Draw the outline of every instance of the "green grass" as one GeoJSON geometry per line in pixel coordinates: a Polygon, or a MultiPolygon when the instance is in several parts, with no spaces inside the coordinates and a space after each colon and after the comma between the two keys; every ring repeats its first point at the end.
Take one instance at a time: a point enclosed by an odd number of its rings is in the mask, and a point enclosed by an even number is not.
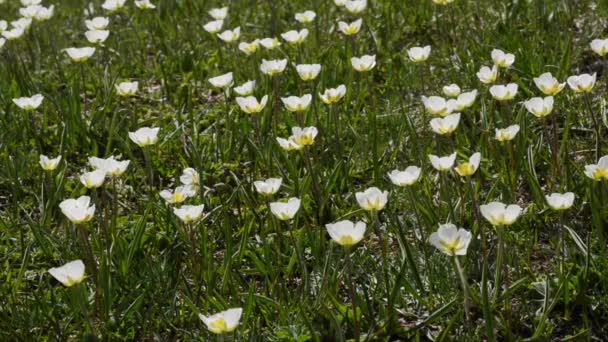
{"type": "MultiPolygon", "coordinates": [[[[608,264],[606,239],[608,184],[587,179],[583,168],[608,152],[606,144],[606,61],[591,52],[589,41],[606,37],[608,6],[605,1],[459,0],[442,7],[429,0],[373,1],[361,15],[351,15],[328,0],[292,1],[235,0],[231,1],[155,0],[156,10],[139,11],[130,0],[120,13],[105,13],[94,0],[95,14],[110,17],[110,37],[87,63],[74,64],[62,49],[90,45],[84,37],[87,0],[56,1],[55,15],[47,22],[34,22],[24,36],[0,48],[0,340],[215,340],[198,316],[242,306],[241,325],[223,340],[280,341],[344,341],[357,336],[367,341],[424,340],[601,340],[608,336],[608,264]],[[442,86],[453,83],[479,93],[474,105],[463,112],[459,128],[449,137],[432,133],[419,96],[442,95],[442,86]],[[223,29],[241,26],[241,42],[278,35],[307,26],[311,33],[299,49],[286,44],[248,56],[202,29],[212,19],[206,11],[225,5],[230,7],[223,29]],[[540,94],[532,79],[547,71],[563,82],[570,75],[597,71],[599,80],[587,99],[566,87],[556,98],[546,127],[520,103],[540,94]],[[179,175],[189,166],[200,172],[202,192],[185,203],[206,205],[204,219],[184,226],[158,193],[179,185],[179,175]],[[458,257],[468,289],[470,318],[466,319],[461,282],[451,259],[427,242],[429,235],[447,221],[474,233],[466,256],[458,257]],[[232,71],[237,84],[256,79],[255,96],[269,95],[268,105],[260,114],[244,114],[233,99],[212,88],[207,79],[232,71]],[[517,56],[512,68],[501,70],[497,84],[518,83],[516,99],[499,104],[475,75],[481,66],[491,66],[490,50],[496,47],[517,56]],[[126,173],[97,190],[87,190],[78,180],[90,156],[107,157],[112,155],[132,161],[126,173]],[[77,228],[60,211],[59,202],[87,194],[96,205],[95,217],[85,225],[98,274],[93,273],[77,228]],[[303,203],[293,221],[278,221],[269,213],[266,199],[255,192],[252,182],[270,177],[283,177],[283,185],[270,201],[299,196],[303,203]],[[480,151],[483,162],[471,182],[452,171],[441,175],[429,164],[427,154],[445,155],[458,151],[457,163],[480,151]],[[368,228],[363,241],[348,251],[330,240],[324,225],[344,219],[367,221],[368,228]],[[514,224],[497,230],[477,214],[477,206],[494,201],[518,204],[526,210],[514,224]],[[65,288],[46,271],[75,259],[85,260],[87,279],[78,286],[65,288]],[[314,143],[301,151],[283,152],[275,138],[289,136],[292,126],[316,126],[319,133],[314,143]],[[360,209],[354,194],[373,186],[389,191],[388,205],[373,215],[360,209]],[[392,185],[386,172],[411,165],[422,167],[421,181],[406,189],[392,185]],[[314,101],[304,115],[288,113],[274,96],[300,95],[312,93],[314,101]],[[128,133],[144,126],[160,127],[160,142],[144,151],[128,138],[128,133]],[[575,206],[560,214],[548,208],[544,195],[569,191],[576,193],[575,206]],[[273,80],[258,69],[262,59],[289,58],[288,69],[273,80]],[[315,81],[301,82],[292,63],[320,63],[323,69],[315,81]],[[342,84],[347,86],[346,98],[332,106],[324,105],[316,94],[342,84]],[[349,57],[375,53],[378,65],[368,73],[353,71],[349,57]],[[40,109],[25,113],[11,99],[39,93],[46,97],[40,109]],[[517,122],[522,129],[512,142],[500,145],[494,138],[494,130],[517,122]],[[138,80],[141,88],[134,98],[118,98],[113,85],[123,80],[138,80]],[[431,45],[431,58],[422,64],[412,64],[405,53],[409,47],[431,45]],[[352,21],[363,17],[362,29],[351,41],[338,31],[337,20],[352,21]],[[39,154],[64,157],[56,171],[44,172],[38,164],[39,154]],[[495,283],[499,232],[506,245],[501,284],[495,283]],[[294,20],[295,12],[316,11],[316,21],[305,26],[294,20]],[[560,272],[559,243],[564,240],[564,272],[560,272]],[[593,114],[602,131],[597,152],[593,114]],[[352,260],[352,282],[347,265],[352,260]]],[[[17,20],[19,1],[7,0],[0,7],[0,20],[17,20]]]]}

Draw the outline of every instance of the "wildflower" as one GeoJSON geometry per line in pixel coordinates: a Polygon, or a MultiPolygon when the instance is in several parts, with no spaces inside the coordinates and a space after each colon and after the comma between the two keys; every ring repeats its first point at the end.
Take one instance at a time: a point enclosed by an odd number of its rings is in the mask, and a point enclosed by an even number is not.
{"type": "Polygon", "coordinates": [[[301,146],[305,146],[312,145],[316,136],[317,136],[318,132],[317,128],[313,126],[303,128],[297,127],[292,127],[292,135],[290,138],[297,144],[301,146]]]}
{"type": "Polygon", "coordinates": [[[209,83],[211,83],[214,87],[223,89],[232,86],[233,82],[233,74],[234,73],[230,72],[225,74],[208,79],[209,83]]]}
{"type": "Polygon", "coordinates": [[[281,34],[281,37],[288,43],[294,45],[301,44],[307,37],[309,33],[308,29],[305,28],[299,31],[293,30],[281,34]]]}
{"type": "Polygon", "coordinates": [[[431,97],[422,96],[421,98],[424,106],[427,111],[428,112],[433,115],[444,117],[452,113],[453,109],[454,109],[452,105],[455,104],[447,101],[443,98],[438,96],[429,96],[431,97]]]}
{"type": "Polygon", "coordinates": [[[13,29],[9,30],[5,30],[1,32],[2,36],[8,41],[15,40],[21,37],[25,33],[25,29],[21,27],[14,27],[13,29]]]}
{"type": "Polygon", "coordinates": [[[472,236],[470,232],[462,228],[459,228],[453,224],[449,223],[440,225],[438,230],[430,235],[429,240],[430,243],[442,252],[451,256],[466,255],[472,236]]]}
{"type": "Polygon", "coordinates": [[[329,88],[325,90],[323,94],[319,94],[320,97],[322,101],[326,104],[332,104],[336,103],[342,99],[345,95],[346,91],[346,89],[345,85],[341,85],[335,88],[329,88]]]}
{"type": "Polygon", "coordinates": [[[285,98],[281,98],[281,100],[285,106],[288,111],[295,112],[301,112],[307,110],[310,105],[312,98],[312,94],[307,94],[301,97],[294,96],[290,96],[285,98]]]}
{"type": "Polygon", "coordinates": [[[67,199],[61,202],[59,206],[62,212],[69,220],[75,224],[82,224],[88,222],[92,219],[95,212],[95,204],[89,206],[90,202],[90,197],[86,196],[82,196],[77,199],[67,199]]]}
{"type": "Polygon", "coordinates": [[[584,170],[585,175],[591,179],[596,180],[594,181],[608,180],[608,156],[604,156],[599,159],[598,164],[591,164],[585,166],[585,172],[584,170]]]}
{"type": "Polygon", "coordinates": [[[374,55],[364,55],[361,57],[352,57],[351,59],[351,63],[353,67],[356,71],[363,72],[369,71],[373,69],[376,65],[376,56],[374,55]]]}
{"type": "Polygon", "coordinates": [[[184,205],[179,208],[173,208],[173,213],[183,222],[187,224],[192,223],[198,220],[202,217],[204,205],[184,205]]]}
{"type": "Polygon", "coordinates": [[[81,182],[86,188],[91,189],[98,188],[102,186],[105,180],[106,175],[106,171],[102,169],[98,169],[90,172],[83,173],[80,177],[81,182]]]}
{"type": "Polygon", "coordinates": [[[514,55],[510,53],[506,53],[501,50],[497,49],[493,49],[491,53],[491,57],[495,65],[499,67],[506,68],[510,67],[514,62],[515,61],[515,57],[514,55]]]}
{"type": "Polygon", "coordinates": [[[533,79],[538,89],[546,95],[553,96],[558,94],[564,87],[566,83],[559,83],[557,79],[553,77],[551,73],[547,72],[540,75],[540,76],[533,79]]]}
{"type": "Polygon", "coordinates": [[[105,17],[96,17],[94,18],[89,20],[85,20],[85,26],[86,26],[88,30],[92,31],[101,30],[105,30],[109,24],[109,19],[105,17]]]}
{"type": "Polygon", "coordinates": [[[258,39],[255,40],[251,42],[240,42],[238,48],[248,56],[258,51],[260,43],[258,39]]]}
{"type": "Polygon", "coordinates": [[[286,151],[290,151],[299,150],[303,148],[305,146],[297,144],[294,140],[292,136],[287,139],[277,137],[276,139],[282,149],[286,151]]]}
{"type": "Polygon", "coordinates": [[[276,38],[264,38],[259,41],[261,45],[265,48],[269,50],[272,50],[276,48],[281,45],[278,39],[276,38]]]}
{"type": "Polygon", "coordinates": [[[408,49],[407,51],[408,57],[410,61],[416,63],[420,63],[425,61],[429,58],[431,50],[431,46],[427,45],[428,46],[420,47],[413,47],[408,49]]]}
{"type": "Polygon", "coordinates": [[[270,208],[272,213],[280,220],[284,221],[291,220],[295,215],[299,209],[301,202],[299,198],[293,197],[286,202],[274,202],[270,203],[270,208]]]}
{"type": "Polygon", "coordinates": [[[203,27],[204,30],[212,34],[216,34],[221,31],[224,21],[222,20],[215,20],[205,24],[203,27]]]}
{"type": "Polygon", "coordinates": [[[344,35],[349,36],[357,34],[360,30],[362,23],[362,19],[359,19],[349,23],[343,21],[339,21],[338,23],[338,27],[339,29],[344,35]]]}
{"type": "Polygon", "coordinates": [[[355,245],[363,239],[366,229],[366,224],[360,221],[356,223],[349,220],[343,220],[330,224],[326,224],[325,226],[331,238],[337,243],[342,246],[349,247],[355,245]]]}
{"type": "Polygon", "coordinates": [[[195,190],[191,187],[187,185],[177,186],[174,191],[168,190],[164,190],[159,193],[160,197],[164,199],[167,203],[172,204],[178,204],[184,202],[187,198],[195,196],[196,194],[195,190]]]}
{"type": "Polygon", "coordinates": [[[554,100],[552,96],[549,96],[544,98],[539,97],[535,97],[528,100],[524,102],[524,105],[529,112],[538,118],[542,118],[548,115],[552,112],[554,100]]]}
{"type": "Polygon", "coordinates": [[[313,21],[315,19],[316,15],[317,14],[313,11],[309,10],[306,11],[301,13],[296,13],[295,15],[295,19],[299,22],[303,24],[309,23],[313,21]]]}
{"type": "Polygon", "coordinates": [[[277,60],[268,60],[262,59],[262,64],[261,62],[260,68],[261,72],[267,75],[272,76],[282,73],[285,69],[287,65],[287,59],[277,60]]]}
{"type": "Polygon", "coordinates": [[[347,11],[351,14],[358,14],[364,11],[367,7],[367,0],[347,0],[345,3],[345,7],[347,11]]]}
{"type": "Polygon", "coordinates": [[[490,84],[495,82],[498,76],[498,68],[495,64],[491,69],[489,67],[485,66],[484,66],[477,72],[477,76],[482,83],[486,84],[490,84]]]}
{"type": "Polygon", "coordinates": [[[282,178],[267,178],[269,179],[259,181],[255,181],[253,184],[257,192],[265,196],[270,196],[275,194],[279,189],[282,183],[282,178]]]}
{"type": "Polygon", "coordinates": [[[185,168],[180,178],[180,182],[194,191],[197,192],[200,186],[200,178],[199,174],[195,169],[191,168],[185,168]]]}
{"type": "Polygon", "coordinates": [[[553,210],[565,210],[570,208],[573,204],[575,196],[573,192],[568,192],[563,194],[557,193],[552,193],[551,195],[545,196],[546,201],[553,210]]]}
{"type": "Polygon", "coordinates": [[[591,41],[590,46],[593,51],[600,56],[605,56],[608,52],[608,39],[595,39],[591,41]]]}
{"type": "Polygon", "coordinates": [[[430,126],[434,132],[441,135],[445,134],[449,134],[456,130],[458,126],[460,118],[460,113],[454,113],[442,118],[435,118],[430,121],[430,126]]]}
{"type": "Polygon", "coordinates": [[[359,205],[363,210],[370,211],[378,211],[382,210],[385,206],[388,200],[388,191],[382,191],[376,187],[371,187],[362,192],[356,192],[355,195],[357,201],[359,205]]]}
{"type": "Polygon", "coordinates": [[[487,221],[494,226],[507,226],[512,224],[515,222],[522,212],[522,208],[520,206],[513,204],[508,206],[500,202],[492,202],[480,206],[481,213],[487,221]]]}
{"type": "Polygon", "coordinates": [[[456,167],[454,168],[457,173],[461,176],[464,177],[473,175],[477,170],[479,166],[481,158],[481,154],[478,152],[470,156],[468,162],[465,162],[460,164],[456,167]]]}
{"type": "Polygon", "coordinates": [[[43,100],[44,100],[44,96],[40,94],[37,94],[31,97],[22,97],[13,99],[12,101],[20,108],[27,111],[31,111],[36,109],[41,105],[43,100]]]}
{"type": "Polygon", "coordinates": [[[96,49],[92,47],[74,48],[73,46],[72,48],[68,48],[64,50],[68,55],[74,62],[79,63],[87,61],[94,53],[96,49]]]}
{"type": "Polygon", "coordinates": [[[61,154],[55,158],[51,159],[46,156],[41,154],[39,157],[39,163],[44,171],[52,171],[56,169],[60,162],[62,158],[61,154]]]}
{"type": "Polygon", "coordinates": [[[408,166],[404,171],[394,170],[388,173],[389,178],[394,185],[403,187],[404,186],[409,186],[415,184],[418,180],[420,176],[421,172],[421,168],[417,166],[408,166]]]}
{"type": "Polygon", "coordinates": [[[220,8],[214,8],[208,11],[208,13],[213,19],[218,20],[223,20],[227,17],[228,13],[228,7],[224,7],[220,8]]]}
{"type": "Polygon", "coordinates": [[[248,96],[252,94],[255,88],[256,82],[255,80],[249,80],[241,85],[233,88],[233,89],[238,95],[243,96],[248,96]]]}
{"type": "Polygon", "coordinates": [[[262,111],[267,104],[268,96],[264,95],[259,102],[254,96],[240,97],[236,97],[236,101],[242,111],[249,114],[258,113],[262,111]]]}
{"type": "Polygon", "coordinates": [[[503,129],[495,129],[495,139],[501,142],[513,140],[519,131],[520,130],[520,126],[516,124],[503,129]]]}
{"type": "Polygon", "coordinates": [[[443,87],[443,92],[445,96],[450,97],[457,97],[460,95],[461,91],[460,87],[456,84],[451,84],[443,87]]]}
{"type": "Polygon", "coordinates": [[[110,32],[111,31],[105,30],[90,30],[85,32],[85,36],[90,43],[93,44],[100,44],[106,41],[109,36],[110,32]]]}
{"type": "Polygon", "coordinates": [[[518,85],[514,83],[510,83],[506,85],[495,85],[489,88],[490,92],[495,100],[502,101],[510,100],[514,98],[517,93],[518,89],[518,85]]]}
{"type": "Polygon", "coordinates": [[[112,12],[116,11],[124,7],[126,0],[106,0],[102,5],[101,7],[106,10],[112,12]]]}
{"type": "Polygon", "coordinates": [[[455,1],[453,0],[432,0],[435,4],[442,5],[446,5],[451,3],[455,1]]]}
{"type": "Polygon", "coordinates": [[[90,157],[88,160],[89,165],[95,169],[100,169],[105,171],[108,176],[113,177],[117,177],[123,174],[126,170],[130,162],[129,160],[119,161],[121,160],[116,160],[114,156],[111,156],[105,159],[94,157],[90,157]]]}
{"type": "Polygon", "coordinates": [[[428,156],[431,163],[434,168],[439,171],[446,171],[450,170],[453,166],[455,162],[456,154],[456,152],[455,152],[448,156],[440,157],[430,154],[428,156]]]}
{"type": "Polygon", "coordinates": [[[321,65],[319,64],[299,64],[301,65],[296,65],[296,70],[298,74],[303,81],[309,81],[313,80],[317,77],[321,70],[321,65]]]}
{"type": "Polygon", "coordinates": [[[119,96],[126,97],[134,96],[137,93],[139,84],[137,81],[133,81],[135,82],[122,82],[117,85],[115,85],[116,91],[119,96]]]}
{"type": "Polygon", "coordinates": [[[150,0],[135,0],[135,2],[134,3],[137,8],[144,10],[151,9],[155,9],[156,7],[155,5],[150,2],[150,0]]]}
{"type": "Polygon", "coordinates": [[[76,260],[67,263],[60,267],[54,268],[50,268],[48,271],[53,277],[67,287],[70,287],[74,285],[80,284],[86,277],[84,273],[85,271],[85,266],[82,260],[76,260]]]}
{"type": "Polygon", "coordinates": [[[140,147],[145,147],[153,145],[158,141],[158,133],[160,128],[143,127],[133,132],[128,133],[130,139],[140,147]]]}
{"type": "Polygon", "coordinates": [[[217,35],[222,41],[229,43],[233,42],[239,39],[240,35],[240,27],[236,27],[235,29],[231,30],[226,30],[223,32],[217,35]]]}
{"type": "Polygon", "coordinates": [[[199,317],[211,332],[217,334],[229,333],[234,331],[238,327],[239,323],[242,313],[242,308],[234,308],[209,316],[199,314],[199,317]]]}
{"type": "Polygon", "coordinates": [[[570,87],[574,92],[579,93],[590,92],[593,88],[595,84],[596,80],[596,73],[593,73],[593,75],[585,74],[578,75],[576,76],[572,76],[568,77],[567,82],[570,87]]]}
{"type": "Polygon", "coordinates": [[[473,105],[477,95],[477,90],[473,90],[473,91],[462,93],[455,99],[451,99],[447,101],[447,107],[452,109],[456,111],[461,111],[470,107],[473,105]]]}

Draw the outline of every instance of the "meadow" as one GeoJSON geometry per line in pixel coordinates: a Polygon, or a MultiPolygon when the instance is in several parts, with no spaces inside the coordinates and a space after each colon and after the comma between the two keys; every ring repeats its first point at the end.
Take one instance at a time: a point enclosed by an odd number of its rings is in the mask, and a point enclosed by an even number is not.
{"type": "Polygon", "coordinates": [[[608,156],[607,132],[608,2],[588,0],[225,0],[0,0],[0,311],[0,341],[608,341],[608,156]]]}

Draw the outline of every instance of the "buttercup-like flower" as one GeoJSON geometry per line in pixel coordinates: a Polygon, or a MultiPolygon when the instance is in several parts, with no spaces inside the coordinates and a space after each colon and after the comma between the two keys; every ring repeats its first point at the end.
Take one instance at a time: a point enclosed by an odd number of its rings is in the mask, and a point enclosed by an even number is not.
{"type": "Polygon", "coordinates": [[[301,145],[298,144],[294,141],[293,136],[286,139],[278,137],[276,139],[282,149],[286,151],[291,151],[300,150],[305,146],[301,145]]]}
{"type": "Polygon", "coordinates": [[[89,172],[83,173],[80,177],[81,182],[86,188],[91,189],[98,188],[102,186],[105,180],[106,174],[105,170],[100,169],[89,172]]]}
{"type": "Polygon", "coordinates": [[[540,97],[535,97],[528,100],[524,102],[524,105],[529,112],[535,116],[539,118],[545,117],[551,113],[553,109],[554,100],[552,96],[544,97],[544,99],[540,97]]]}
{"type": "Polygon", "coordinates": [[[312,94],[307,94],[301,97],[294,96],[290,96],[285,98],[281,98],[281,100],[285,106],[288,111],[295,112],[301,112],[307,110],[310,105],[312,98],[312,94]]]}
{"type": "Polygon", "coordinates": [[[173,213],[183,222],[187,224],[197,221],[201,218],[203,213],[204,205],[184,205],[179,208],[173,208],[173,213]]]}
{"type": "Polygon", "coordinates": [[[299,210],[301,202],[299,198],[293,197],[286,202],[274,202],[270,203],[270,207],[272,214],[280,220],[284,221],[291,220],[299,210]]]}
{"type": "Polygon", "coordinates": [[[253,184],[257,192],[265,196],[270,196],[275,194],[279,189],[282,183],[282,178],[270,178],[260,181],[255,181],[253,184]]]}
{"type": "Polygon", "coordinates": [[[222,41],[229,43],[233,42],[239,39],[240,35],[240,27],[236,27],[235,29],[231,30],[226,30],[223,32],[217,35],[222,41]]]}
{"type": "Polygon", "coordinates": [[[455,1],[453,0],[432,0],[435,4],[442,5],[446,5],[451,3],[455,1]]]}
{"type": "Polygon", "coordinates": [[[442,89],[445,96],[450,97],[457,97],[460,95],[461,91],[460,87],[456,84],[451,84],[443,87],[443,89],[442,89]]]}
{"type": "Polygon", "coordinates": [[[451,99],[447,101],[447,107],[452,109],[456,111],[461,111],[470,107],[474,104],[477,94],[477,90],[472,90],[474,91],[466,92],[461,94],[455,99],[451,99]]]}
{"type": "Polygon", "coordinates": [[[101,30],[105,30],[109,24],[109,19],[106,17],[96,17],[94,18],[89,20],[85,20],[85,26],[86,26],[88,30],[92,31],[101,30]]]}
{"type": "Polygon", "coordinates": [[[347,0],[345,3],[345,7],[347,11],[351,14],[358,14],[364,11],[367,7],[367,0],[347,0]]]}
{"type": "Polygon", "coordinates": [[[545,196],[545,198],[549,206],[554,210],[565,210],[570,208],[573,204],[575,197],[574,193],[568,192],[563,194],[557,193],[552,193],[551,195],[545,196]]]}
{"type": "Polygon", "coordinates": [[[591,41],[590,46],[593,51],[600,56],[605,56],[608,52],[608,39],[595,39],[591,41]]]}
{"type": "Polygon", "coordinates": [[[272,76],[282,73],[285,69],[287,65],[287,59],[277,60],[268,60],[262,59],[262,64],[261,62],[260,68],[261,72],[267,75],[272,76]]]}
{"type": "Polygon", "coordinates": [[[89,206],[90,202],[90,197],[86,196],[82,196],[77,199],[67,199],[61,202],[59,206],[62,212],[69,220],[75,224],[82,224],[88,222],[92,219],[95,212],[95,204],[89,206]]]}
{"type": "Polygon", "coordinates": [[[337,222],[325,225],[326,228],[331,238],[337,243],[342,246],[349,247],[355,245],[363,239],[366,229],[366,224],[362,221],[355,223],[349,220],[343,220],[337,222]]]}
{"type": "Polygon", "coordinates": [[[269,50],[272,50],[276,48],[281,45],[277,37],[274,38],[264,38],[259,41],[261,45],[265,48],[269,50]]]}
{"type": "Polygon", "coordinates": [[[39,6],[33,18],[34,19],[38,21],[45,21],[51,19],[54,14],[54,5],[52,5],[47,8],[48,7],[39,6]]]}
{"type": "Polygon", "coordinates": [[[584,172],[586,176],[596,181],[608,180],[608,156],[604,156],[599,159],[598,164],[591,164],[585,166],[585,170],[584,172]]]}
{"type": "Polygon", "coordinates": [[[155,5],[150,2],[150,0],[135,0],[134,3],[137,8],[144,10],[151,9],[155,9],[156,7],[155,5]]]}
{"type": "Polygon", "coordinates": [[[403,187],[404,186],[408,186],[412,185],[417,182],[419,178],[421,173],[421,169],[417,166],[408,166],[404,171],[394,170],[388,173],[389,178],[394,185],[403,187]]]}
{"type": "Polygon", "coordinates": [[[130,160],[126,160],[122,161],[116,160],[114,156],[110,156],[109,158],[105,159],[94,157],[90,157],[88,160],[89,165],[95,169],[100,169],[105,171],[108,176],[113,177],[117,177],[123,174],[126,170],[130,163],[130,160]]]}
{"type": "Polygon", "coordinates": [[[317,136],[318,132],[317,128],[313,126],[303,128],[297,127],[292,127],[292,135],[289,139],[301,146],[307,146],[313,144],[316,136],[317,136]]]}
{"type": "Polygon", "coordinates": [[[18,39],[18,38],[22,37],[25,32],[25,29],[21,27],[14,27],[13,29],[9,30],[5,30],[1,32],[2,36],[7,40],[9,41],[18,39]]]}
{"type": "Polygon", "coordinates": [[[208,11],[208,14],[213,18],[217,20],[222,20],[226,18],[228,14],[228,7],[224,7],[220,8],[214,8],[208,11]]]}
{"type": "Polygon", "coordinates": [[[425,108],[430,114],[443,117],[447,116],[453,112],[453,106],[456,102],[451,103],[443,98],[438,96],[432,96],[428,97],[424,96],[421,96],[421,99],[425,108]]]}
{"type": "Polygon", "coordinates": [[[462,228],[459,228],[453,224],[449,223],[440,225],[438,230],[430,235],[429,240],[430,243],[442,252],[451,256],[466,255],[472,236],[470,232],[462,228]]]}
{"type": "Polygon", "coordinates": [[[234,331],[238,327],[242,313],[242,308],[234,308],[209,316],[199,314],[199,317],[207,327],[210,332],[217,334],[229,333],[234,331]]]}
{"type": "Polygon", "coordinates": [[[229,87],[232,86],[233,82],[233,74],[234,73],[230,72],[225,74],[208,79],[209,83],[215,87],[218,88],[224,89],[229,87]]]}
{"type": "Polygon", "coordinates": [[[542,74],[538,77],[534,78],[534,82],[538,88],[543,94],[551,96],[557,95],[564,87],[566,83],[559,83],[557,79],[553,77],[551,73],[547,72],[542,74]]]}
{"type": "Polygon", "coordinates": [[[465,162],[460,164],[456,167],[454,168],[457,173],[461,176],[464,177],[473,175],[477,170],[479,166],[481,158],[481,154],[478,152],[470,156],[468,162],[465,162]]]}
{"type": "Polygon", "coordinates": [[[21,18],[17,20],[11,22],[11,25],[16,29],[23,29],[24,31],[29,29],[31,25],[32,21],[32,19],[30,18],[21,18]]]}
{"type": "Polygon", "coordinates": [[[126,97],[134,96],[137,92],[138,91],[139,83],[136,81],[132,82],[122,82],[116,85],[115,84],[116,91],[119,96],[126,97]]]}
{"type": "Polygon", "coordinates": [[[506,85],[496,85],[492,86],[489,90],[494,99],[498,101],[504,101],[513,99],[517,93],[518,89],[518,85],[514,83],[510,83],[506,85]]]}
{"type": "Polygon", "coordinates": [[[109,36],[110,32],[111,31],[105,30],[90,30],[85,32],[85,36],[88,41],[92,44],[100,44],[106,41],[109,36]]]}
{"type": "Polygon", "coordinates": [[[92,47],[75,48],[74,47],[65,49],[65,51],[71,59],[73,61],[77,63],[79,63],[87,61],[94,53],[96,49],[92,47]]]}
{"type": "Polygon", "coordinates": [[[359,205],[363,210],[370,211],[381,211],[385,206],[388,200],[388,191],[382,191],[376,187],[371,187],[362,192],[356,192],[355,195],[357,201],[359,205]]]}
{"type": "Polygon", "coordinates": [[[260,43],[258,39],[255,40],[251,42],[240,42],[238,48],[248,56],[258,51],[260,43]]]}
{"type": "Polygon", "coordinates": [[[343,21],[339,21],[338,23],[338,27],[339,29],[344,35],[349,36],[357,34],[360,30],[362,24],[362,20],[361,18],[350,23],[348,23],[343,21]]]}
{"type": "Polygon", "coordinates": [[[510,53],[506,53],[501,50],[497,49],[493,49],[491,53],[491,57],[495,65],[496,65],[503,68],[507,68],[511,66],[514,62],[515,61],[515,57],[514,55],[510,53]]]}
{"type": "Polygon", "coordinates": [[[488,222],[494,226],[507,226],[512,224],[515,222],[522,212],[522,208],[520,206],[513,204],[508,206],[500,202],[492,202],[480,206],[481,213],[488,222]]]}
{"type": "Polygon", "coordinates": [[[55,158],[51,159],[46,156],[41,154],[39,157],[39,163],[44,171],[52,171],[56,169],[60,162],[62,158],[61,154],[55,158]]]}
{"type": "Polygon", "coordinates": [[[434,168],[439,171],[446,171],[450,170],[453,166],[455,162],[456,156],[456,152],[455,152],[448,156],[440,157],[430,154],[428,156],[431,163],[434,168]]]}
{"type": "Polygon", "coordinates": [[[143,127],[133,132],[129,132],[128,135],[130,139],[140,147],[145,147],[156,144],[158,140],[158,133],[160,128],[143,127]]]}
{"type": "Polygon", "coordinates": [[[520,126],[516,124],[503,129],[495,129],[495,139],[501,142],[513,140],[519,131],[520,130],[520,126]]]}
{"type": "Polygon", "coordinates": [[[420,47],[413,47],[408,49],[407,51],[408,57],[410,61],[416,63],[420,63],[425,61],[429,58],[431,50],[431,45],[426,45],[428,46],[420,47]]]}
{"type": "Polygon", "coordinates": [[[212,34],[216,34],[221,31],[222,27],[223,27],[224,21],[222,20],[215,20],[207,23],[203,26],[203,29],[208,32],[212,34]]]}
{"type": "Polygon", "coordinates": [[[281,36],[287,43],[295,45],[300,44],[306,39],[309,33],[308,29],[305,28],[299,31],[293,30],[281,34],[281,36]]]}
{"type": "Polygon", "coordinates": [[[187,198],[195,196],[196,194],[195,190],[191,187],[187,185],[177,186],[174,191],[168,190],[164,190],[159,193],[160,197],[164,199],[168,204],[178,204],[184,202],[187,198]]]}
{"type": "Polygon", "coordinates": [[[434,132],[441,135],[445,134],[449,134],[455,131],[458,126],[460,119],[460,113],[454,113],[442,118],[435,118],[430,121],[430,126],[434,132]]]}
{"type": "Polygon", "coordinates": [[[180,177],[180,182],[191,189],[195,192],[198,192],[198,190],[200,186],[200,178],[199,174],[195,169],[191,168],[188,168],[184,169],[182,174],[180,177]]]}
{"type": "Polygon", "coordinates": [[[296,65],[296,70],[298,74],[303,81],[309,81],[313,80],[317,77],[321,70],[321,65],[319,64],[299,64],[301,65],[296,65]]]}
{"type": "Polygon", "coordinates": [[[258,113],[262,111],[267,104],[268,96],[264,95],[259,102],[254,96],[242,97],[236,97],[236,101],[242,111],[249,114],[258,113]]]}
{"type": "Polygon", "coordinates": [[[498,68],[495,64],[491,69],[489,67],[485,66],[481,67],[481,69],[476,74],[478,78],[482,83],[486,84],[490,84],[495,82],[498,76],[498,68]]]}
{"type": "Polygon", "coordinates": [[[248,96],[252,94],[254,90],[256,85],[256,81],[254,80],[250,80],[238,86],[233,88],[234,92],[241,96],[248,96]]]}
{"type": "Polygon", "coordinates": [[[320,97],[322,101],[326,104],[332,104],[336,103],[342,99],[345,95],[346,93],[346,89],[345,85],[341,85],[336,88],[329,88],[325,90],[323,94],[319,94],[320,97]]]}
{"type": "Polygon", "coordinates": [[[112,12],[116,11],[124,7],[126,0],[106,0],[102,5],[101,7],[106,10],[112,12]]]}
{"type": "Polygon", "coordinates": [[[314,11],[308,10],[307,11],[300,13],[296,13],[295,15],[295,19],[299,22],[304,24],[312,22],[315,18],[316,17],[316,13],[314,11]]]}
{"type": "Polygon", "coordinates": [[[595,84],[596,80],[596,73],[593,73],[593,75],[586,74],[582,74],[577,76],[572,76],[568,77],[567,82],[570,87],[574,92],[579,93],[590,92],[593,88],[595,84]]]}
{"type": "Polygon", "coordinates": [[[67,263],[60,267],[54,268],[50,268],[48,271],[53,277],[67,287],[79,284],[86,278],[85,274],[85,266],[82,260],[76,260],[67,263]]]}
{"type": "Polygon", "coordinates": [[[12,100],[18,107],[24,110],[29,111],[37,109],[42,103],[43,99],[44,101],[44,96],[40,94],[37,94],[31,97],[26,97],[16,98],[12,100]]]}
{"type": "Polygon", "coordinates": [[[351,63],[353,67],[356,71],[363,72],[369,71],[373,69],[376,65],[376,56],[374,55],[364,55],[361,57],[352,57],[351,59],[351,63]]]}

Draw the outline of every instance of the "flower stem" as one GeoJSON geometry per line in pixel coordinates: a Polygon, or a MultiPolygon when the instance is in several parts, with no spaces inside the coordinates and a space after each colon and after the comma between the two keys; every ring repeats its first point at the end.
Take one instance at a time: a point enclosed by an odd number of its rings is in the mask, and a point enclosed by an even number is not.
{"type": "Polygon", "coordinates": [[[469,301],[468,286],[464,272],[464,271],[459,262],[458,257],[454,255],[453,259],[456,267],[456,269],[460,279],[463,292],[464,302],[464,307],[466,319],[469,322],[471,322],[469,311],[470,306],[469,301]]]}
{"type": "Polygon", "coordinates": [[[350,251],[347,247],[346,252],[345,260],[347,270],[346,271],[348,277],[349,285],[349,295],[351,300],[353,312],[354,336],[354,341],[360,341],[360,331],[359,322],[357,314],[356,293],[356,286],[354,282],[352,277],[353,271],[352,261],[350,255],[350,251]]]}

